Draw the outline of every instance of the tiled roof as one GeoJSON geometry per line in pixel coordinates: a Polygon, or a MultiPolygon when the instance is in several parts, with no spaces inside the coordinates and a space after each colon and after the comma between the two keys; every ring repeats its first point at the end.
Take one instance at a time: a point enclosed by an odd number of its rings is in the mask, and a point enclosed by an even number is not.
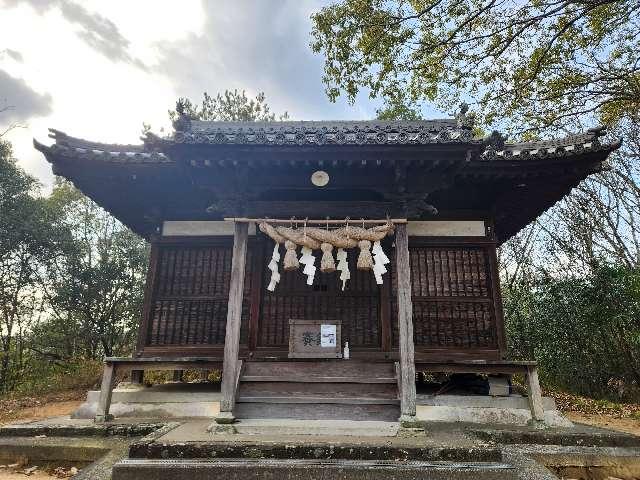
{"type": "Polygon", "coordinates": [[[39,142],[34,139],[34,147],[38,150],[46,154],[70,158],[104,161],[115,163],[174,163],[165,153],[149,150],[143,145],[123,145],[92,142],[76,138],[54,129],[50,129],[50,137],[55,139],[55,143],[51,146],[47,146],[39,142]]]}
{"type": "Polygon", "coordinates": [[[476,152],[475,161],[487,162],[538,160],[557,160],[590,152],[603,151],[610,152],[619,147],[622,140],[604,144],[601,140],[606,131],[602,128],[591,129],[584,133],[551,140],[515,143],[505,142],[496,132],[484,140],[472,139],[470,128],[459,126],[457,120],[431,120],[411,122],[355,121],[321,122],[214,122],[191,121],[189,132],[179,131],[164,139],[150,135],[144,139],[145,143],[137,145],[125,145],[98,143],[76,138],[51,128],[49,136],[56,141],[52,146],[46,146],[34,140],[34,147],[46,154],[51,162],[53,157],[74,158],[122,163],[145,163],[168,164],[174,163],[167,152],[166,146],[184,144],[273,145],[312,146],[331,145],[419,145],[443,143],[466,144],[476,152]]]}
{"type": "Polygon", "coordinates": [[[474,142],[470,128],[453,119],[409,121],[336,121],[262,122],[228,122],[183,120],[180,129],[167,139],[176,143],[209,144],[278,145],[363,145],[368,144],[389,145],[474,142]]]}
{"type": "Polygon", "coordinates": [[[507,142],[500,145],[493,144],[489,141],[485,149],[480,156],[480,160],[490,161],[509,160],[525,160],[560,159],[564,157],[571,157],[583,153],[601,151],[613,151],[621,145],[621,138],[611,143],[602,143],[600,139],[606,132],[604,127],[590,129],[584,133],[572,135],[557,139],[529,142],[511,143],[507,142]]]}

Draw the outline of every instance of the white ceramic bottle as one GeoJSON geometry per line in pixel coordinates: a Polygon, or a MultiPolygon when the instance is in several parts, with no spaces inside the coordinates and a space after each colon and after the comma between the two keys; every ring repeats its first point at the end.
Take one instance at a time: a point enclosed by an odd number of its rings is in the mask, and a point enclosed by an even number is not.
{"type": "Polygon", "coordinates": [[[343,359],[349,359],[350,352],[349,349],[349,343],[347,342],[345,342],[344,350],[343,355],[343,359]]]}

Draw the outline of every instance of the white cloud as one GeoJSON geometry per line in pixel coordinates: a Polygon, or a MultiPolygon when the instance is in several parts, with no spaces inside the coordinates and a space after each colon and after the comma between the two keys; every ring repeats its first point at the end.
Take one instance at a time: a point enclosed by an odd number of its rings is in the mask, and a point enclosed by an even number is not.
{"type": "Polygon", "coordinates": [[[281,0],[277,2],[241,0],[219,0],[215,2],[206,2],[206,23],[202,31],[191,35],[183,40],[163,45],[165,57],[159,68],[169,72],[181,95],[199,98],[205,89],[211,93],[228,88],[245,89],[253,94],[263,90],[274,112],[288,111],[292,118],[301,120],[320,119],[358,118],[362,109],[369,111],[367,119],[375,115],[375,108],[370,101],[364,98],[358,102],[359,109],[351,107],[342,102],[331,104],[325,95],[322,80],[322,58],[313,54],[309,46],[311,25],[310,14],[326,3],[316,0],[281,0]]]}
{"type": "Polygon", "coordinates": [[[22,122],[34,116],[43,115],[47,114],[51,112],[51,96],[48,94],[41,94],[35,91],[26,83],[24,79],[13,77],[0,69],[0,108],[1,114],[5,123],[9,124],[22,122]]]}
{"type": "MultiPolygon", "coordinates": [[[[29,5],[21,4],[14,7],[5,7],[0,16],[0,44],[22,56],[21,63],[6,55],[0,56],[0,69],[9,77],[23,79],[35,95],[51,99],[51,111],[36,111],[27,121],[27,129],[15,129],[7,135],[14,145],[14,151],[22,166],[50,186],[53,178],[49,167],[41,154],[32,148],[32,137],[47,141],[47,127],[54,127],[74,135],[107,142],[138,143],[143,121],[150,122],[157,127],[168,126],[167,110],[173,103],[177,95],[169,78],[158,71],[151,72],[122,56],[106,54],[92,42],[79,37],[66,15],[57,7],[37,11],[29,5]]],[[[142,10],[135,12],[140,31],[126,40],[127,55],[149,65],[158,61],[158,46],[162,43],[164,29],[170,27],[167,19],[173,18],[176,22],[168,38],[175,40],[201,27],[202,23],[198,17],[199,3],[191,2],[197,9],[185,9],[186,2],[166,4],[167,8],[159,8],[159,2],[145,2],[147,11],[156,11],[154,17],[163,20],[146,30],[142,10]]],[[[132,12],[128,2],[109,2],[112,16],[117,20],[117,11],[123,18],[132,12]]],[[[132,23],[124,21],[118,24],[118,31],[126,33],[134,27],[132,23]]],[[[13,119],[3,115],[0,119],[0,126],[13,119]]],[[[6,99],[13,105],[21,99],[6,99]]],[[[24,106],[16,104],[16,111],[22,111],[24,106]]],[[[137,8],[142,8],[142,2],[136,2],[137,8]]]]}
{"type": "Polygon", "coordinates": [[[25,3],[14,0],[0,0],[0,43],[6,51],[0,58],[0,70],[13,79],[19,79],[38,99],[47,99],[50,108],[30,109],[28,128],[13,130],[8,136],[23,167],[50,186],[53,178],[49,167],[41,154],[32,148],[32,137],[47,141],[47,127],[54,127],[73,135],[97,141],[137,144],[143,121],[151,123],[155,129],[169,127],[167,113],[179,95],[199,100],[205,90],[213,94],[226,89],[246,89],[249,95],[264,91],[273,111],[279,113],[287,110],[293,119],[370,118],[375,115],[376,103],[364,98],[353,107],[343,103],[331,104],[324,94],[321,78],[322,58],[313,55],[309,47],[310,13],[322,5],[317,0],[249,1],[245,0],[189,1],[172,2],[162,1],[89,0],[81,3],[70,0],[30,0],[25,3]]]}

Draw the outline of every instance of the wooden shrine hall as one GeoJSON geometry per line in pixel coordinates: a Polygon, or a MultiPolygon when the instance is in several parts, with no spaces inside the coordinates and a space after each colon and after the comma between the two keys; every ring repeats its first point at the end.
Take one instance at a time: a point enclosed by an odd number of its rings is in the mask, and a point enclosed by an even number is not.
{"type": "Polygon", "coordinates": [[[484,140],[472,137],[472,120],[462,112],[454,119],[415,121],[369,121],[245,123],[196,121],[183,116],[174,124],[175,132],[163,138],[147,133],[141,145],[113,145],[82,140],[51,129],[52,146],[34,142],[53,167],[54,173],[70,180],[75,186],[152,244],[145,299],[136,350],[131,358],[107,359],[97,420],[107,421],[115,374],[129,369],[138,381],[145,370],[221,369],[223,373],[220,423],[263,415],[267,409],[274,417],[319,418],[379,418],[412,422],[416,412],[415,371],[527,375],[532,419],[542,421],[542,405],[535,363],[507,361],[496,252],[496,247],[527,225],[589,175],[601,170],[607,157],[620,143],[603,143],[603,128],[546,142],[508,143],[496,132],[484,140]]]}

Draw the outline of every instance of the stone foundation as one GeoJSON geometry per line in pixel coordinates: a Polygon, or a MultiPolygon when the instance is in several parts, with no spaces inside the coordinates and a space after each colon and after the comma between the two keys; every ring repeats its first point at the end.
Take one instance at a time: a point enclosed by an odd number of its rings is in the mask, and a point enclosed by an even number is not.
{"type": "MultiPolygon", "coordinates": [[[[531,420],[531,414],[527,398],[519,395],[513,395],[506,397],[496,397],[480,395],[419,395],[417,397],[417,419],[426,422],[458,422],[484,424],[511,425],[526,426],[531,420]]],[[[558,411],[552,398],[545,397],[543,400],[545,424],[552,427],[571,427],[574,425],[558,411]]]]}
{"type": "MultiPolygon", "coordinates": [[[[166,419],[175,418],[202,417],[212,418],[218,415],[221,395],[217,384],[172,383],[148,387],[141,386],[133,389],[129,384],[124,388],[116,388],[113,392],[110,413],[116,418],[129,418],[133,417],[166,419]]],[[[83,419],[93,419],[96,413],[100,391],[89,391],[85,402],[72,414],[72,418],[83,419]]]]}

